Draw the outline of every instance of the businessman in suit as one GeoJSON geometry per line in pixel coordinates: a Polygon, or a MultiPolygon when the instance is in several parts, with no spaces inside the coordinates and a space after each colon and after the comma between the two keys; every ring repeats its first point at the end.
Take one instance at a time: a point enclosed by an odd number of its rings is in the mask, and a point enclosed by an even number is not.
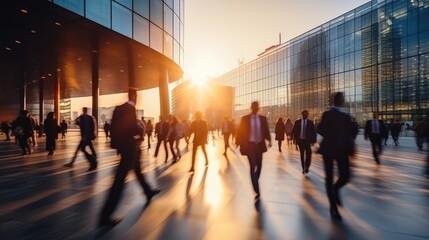
{"type": "Polygon", "coordinates": [[[209,165],[208,164],[208,159],[206,150],[205,145],[207,144],[208,130],[208,126],[206,121],[202,119],[202,114],[200,111],[196,111],[198,112],[195,112],[195,116],[196,120],[191,123],[189,136],[193,134],[194,134],[193,141],[192,156],[192,160],[191,167],[189,171],[190,172],[194,172],[194,169],[196,157],[196,152],[198,147],[200,146],[204,155],[205,159],[205,166],[209,165]]]}
{"type": "Polygon", "coordinates": [[[157,138],[157,144],[155,150],[155,157],[157,157],[159,152],[159,149],[162,143],[164,144],[164,148],[166,156],[165,157],[165,162],[167,162],[168,158],[168,149],[166,140],[169,130],[170,125],[167,119],[166,120],[166,116],[160,116],[160,120],[159,122],[155,124],[155,135],[157,138]]]}
{"type": "Polygon", "coordinates": [[[302,174],[305,174],[309,172],[309,168],[311,163],[311,158],[312,152],[311,145],[315,143],[317,138],[317,134],[315,128],[314,122],[308,119],[309,112],[305,109],[302,113],[302,118],[295,121],[292,131],[291,135],[299,147],[300,155],[302,170],[302,174]]]}
{"type": "Polygon", "coordinates": [[[152,189],[145,180],[141,172],[140,159],[139,160],[140,152],[140,143],[144,136],[144,131],[138,126],[137,121],[135,104],[137,99],[137,93],[136,89],[130,89],[128,93],[130,99],[125,103],[116,107],[113,113],[111,124],[111,147],[117,150],[117,153],[121,155],[121,159],[117,168],[113,184],[109,192],[108,197],[102,210],[98,225],[101,227],[108,226],[114,226],[122,220],[120,219],[112,219],[111,216],[119,202],[123,188],[125,179],[130,169],[133,169],[139,182],[142,187],[148,202],[157,194],[161,191],[158,189],[152,189]]]}
{"type": "Polygon", "coordinates": [[[268,146],[271,147],[271,137],[268,126],[267,118],[258,114],[259,108],[259,103],[256,101],[251,103],[251,113],[242,117],[237,133],[236,140],[236,144],[240,146],[240,150],[241,154],[246,155],[248,159],[250,166],[250,174],[253,187],[255,194],[255,200],[259,200],[260,196],[259,182],[259,178],[261,173],[263,153],[267,151],[266,139],[269,143],[268,146]]]}
{"type": "Polygon", "coordinates": [[[350,174],[349,155],[353,154],[354,139],[358,130],[357,125],[353,124],[350,116],[340,110],[344,103],[344,94],[341,92],[337,92],[331,97],[334,105],[330,110],[323,112],[322,119],[318,127],[318,132],[323,138],[320,146],[319,153],[323,156],[325,175],[325,185],[328,198],[330,205],[330,214],[333,219],[338,220],[342,219],[337,207],[342,205],[339,194],[340,188],[346,185],[349,180],[350,174]],[[337,163],[339,176],[336,182],[333,184],[333,173],[334,159],[337,163]]]}
{"type": "Polygon", "coordinates": [[[380,161],[379,157],[382,152],[382,138],[385,138],[387,134],[387,130],[383,121],[378,119],[378,114],[375,112],[373,112],[373,118],[372,120],[368,120],[366,123],[364,134],[365,140],[370,140],[372,147],[372,151],[374,158],[375,162],[380,165],[380,161]]]}

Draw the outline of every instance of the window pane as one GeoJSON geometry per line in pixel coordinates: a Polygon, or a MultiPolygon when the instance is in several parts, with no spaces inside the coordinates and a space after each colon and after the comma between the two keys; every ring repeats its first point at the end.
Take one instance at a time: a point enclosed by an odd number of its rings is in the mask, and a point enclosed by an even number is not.
{"type": "Polygon", "coordinates": [[[84,0],[55,0],[54,3],[59,5],[65,8],[78,14],[83,16],[84,14],[84,0]]]}
{"type": "Polygon", "coordinates": [[[151,23],[150,26],[150,47],[161,53],[163,53],[163,32],[160,28],[155,25],[151,23]]]}
{"type": "Polygon", "coordinates": [[[419,50],[420,54],[429,52],[429,31],[425,31],[427,32],[420,33],[419,36],[419,50]]]}
{"type": "Polygon", "coordinates": [[[114,0],[117,2],[130,9],[132,9],[132,0],[114,0]]]}
{"type": "Polygon", "coordinates": [[[160,0],[151,0],[150,3],[150,21],[154,23],[161,27],[163,26],[163,2],[160,0]]]}
{"type": "Polygon", "coordinates": [[[164,8],[164,30],[171,35],[173,35],[173,12],[170,8],[165,5],[164,8]]]}
{"type": "Polygon", "coordinates": [[[174,14],[174,39],[179,40],[180,40],[180,26],[179,17],[178,19],[177,15],[174,14]]]}
{"type": "Polygon", "coordinates": [[[148,46],[149,46],[149,21],[140,16],[136,14],[134,14],[134,39],[148,46]]]}
{"type": "Polygon", "coordinates": [[[173,59],[173,40],[171,36],[166,33],[164,33],[164,55],[171,59],[173,59]]]}
{"type": "Polygon", "coordinates": [[[86,1],[86,17],[89,19],[109,28],[111,27],[110,19],[111,5],[111,1],[109,0],[101,0],[97,1],[86,1]]]}
{"type": "Polygon", "coordinates": [[[112,29],[122,34],[131,38],[132,36],[132,11],[113,1],[112,5],[112,29]]]}
{"type": "Polygon", "coordinates": [[[146,18],[149,19],[149,0],[134,0],[134,11],[146,18]]]}
{"type": "Polygon", "coordinates": [[[173,9],[173,0],[164,0],[165,3],[172,9],[173,9]]]}

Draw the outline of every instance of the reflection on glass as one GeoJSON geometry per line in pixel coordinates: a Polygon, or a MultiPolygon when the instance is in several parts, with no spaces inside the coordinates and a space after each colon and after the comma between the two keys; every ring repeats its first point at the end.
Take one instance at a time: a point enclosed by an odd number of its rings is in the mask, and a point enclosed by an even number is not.
{"type": "Polygon", "coordinates": [[[132,15],[131,10],[128,9],[114,2],[112,4],[112,29],[126,36],[131,38],[132,36],[132,15]]]}

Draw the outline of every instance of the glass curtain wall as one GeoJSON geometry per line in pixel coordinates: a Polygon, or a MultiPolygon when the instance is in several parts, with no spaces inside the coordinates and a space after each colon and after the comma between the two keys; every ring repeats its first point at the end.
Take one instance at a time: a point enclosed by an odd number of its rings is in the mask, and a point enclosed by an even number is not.
{"type": "Polygon", "coordinates": [[[239,120],[240,116],[248,113],[252,101],[256,100],[260,101],[262,111],[269,119],[272,127],[278,117],[289,117],[293,120],[301,116],[301,110],[308,109],[311,117],[319,118],[329,106],[329,96],[332,92],[341,91],[345,93],[346,99],[345,111],[349,112],[361,125],[371,117],[373,111],[378,112],[381,118],[402,121],[414,121],[429,111],[429,0],[373,0],[283,44],[262,54],[256,59],[237,68],[215,79],[220,83],[235,87],[235,119],[239,120]]]}
{"type": "Polygon", "coordinates": [[[183,66],[184,13],[184,0],[102,0],[49,0],[52,2],[97,23],[135,40],[163,54],[174,61],[180,66],[183,66]]]}

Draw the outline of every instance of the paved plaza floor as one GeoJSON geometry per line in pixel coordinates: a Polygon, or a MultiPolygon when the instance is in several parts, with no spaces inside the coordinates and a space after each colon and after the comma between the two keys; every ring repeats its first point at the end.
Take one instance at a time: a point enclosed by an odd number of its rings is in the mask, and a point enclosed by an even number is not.
{"type": "Polygon", "coordinates": [[[240,155],[237,149],[228,150],[227,157],[223,155],[223,139],[218,135],[208,142],[209,166],[205,167],[202,153],[198,149],[195,174],[189,174],[192,144],[187,150],[185,143],[181,142],[182,158],[173,165],[170,158],[165,164],[165,153],[162,149],[157,160],[153,155],[156,142],[151,142],[152,149],[148,150],[146,140],[142,147],[142,163],[145,176],[152,186],[162,188],[161,193],[148,203],[132,171],[127,178],[127,183],[120,203],[114,215],[124,217],[123,221],[111,229],[97,228],[97,220],[111,183],[118,160],[115,150],[110,148],[102,133],[94,143],[98,156],[99,165],[96,171],[88,172],[88,164],[80,152],[72,170],[62,166],[71,159],[80,138],[77,132],[70,132],[65,140],[57,140],[57,149],[52,157],[46,155],[44,138],[38,138],[38,145],[31,155],[22,156],[20,150],[13,141],[3,141],[5,135],[0,135],[0,239],[62,239],[206,239],[210,240],[290,239],[429,239],[429,180],[422,175],[427,152],[417,150],[413,137],[400,137],[398,146],[393,146],[389,140],[381,159],[381,165],[376,165],[372,158],[370,143],[363,140],[363,135],[358,135],[357,154],[352,160],[352,180],[341,192],[343,207],[339,209],[343,217],[343,222],[332,221],[329,214],[327,197],[325,193],[323,168],[321,156],[314,153],[309,175],[304,176],[301,172],[299,153],[294,147],[283,143],[283,152],[278,152],[276,141],[264,156],[260,183],[262,199],[255,204],[247,158],[240,155]]]}

